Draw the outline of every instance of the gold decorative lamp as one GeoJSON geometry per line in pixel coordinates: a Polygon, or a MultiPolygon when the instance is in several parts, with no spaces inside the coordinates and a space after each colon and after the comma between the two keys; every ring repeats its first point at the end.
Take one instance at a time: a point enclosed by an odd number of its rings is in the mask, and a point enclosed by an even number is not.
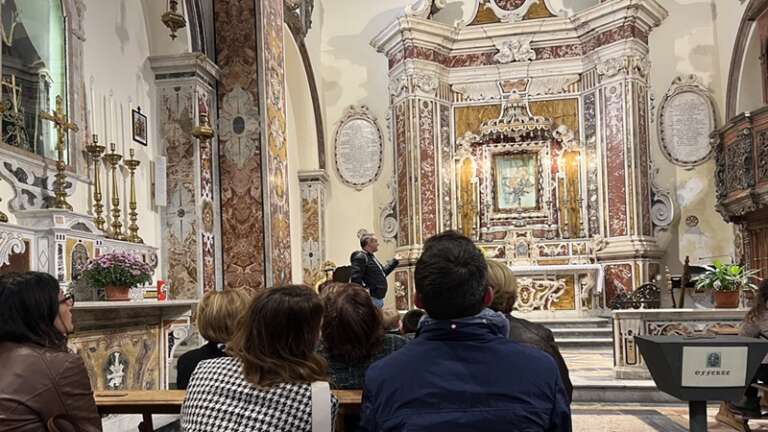
{"type": "Polygon", "coordinates": [[[77,132],[79,127],[75,124],[69,122],[63,108],[63,100],[60,95],[56,97],[55,110],[51,113],[41,112],[40,117],[44,120],[52,121],[57,131],[57,159],[56,166],[57,172],[55,176],[54,187],[55,198],[52,207],[58,209],[72,210],[72,206],[66,201],[66,173],[65,175],[66,164],[64,161],[64,137],[67,132],[71,130],[77,132]]]}
{"type": "Polygon", "coordinates": [[[138,235],[139,229],[137,222],[137,211],[136,213],[137,206],[135,180],[135,171],[141,163],[134,158],[134,149],[129,149],[130,159],[125,159],[124,164],[130,172],[130,182],[129,219],[130,223],[128,227],[128,233],[125,239],[129,242],[143,244],[143,239],[138,235]]]}
{"type": "Polygon", "coordinates": [[[123,157],[115,152],[115,144],[111,142],[110,146],[111,152],[104,155],[103,158],[111,167],[112,189],[111,188],[112,196],[111,202],[112,206],[111,210],[112,214],[111,229],[109,232],[109,237],[115,240],[124,240],[125,238],[122,229],[120,202],[117,183],[117,168],[123,157]]]}
{"type": "Polygon", "coordinates": [[[106,221],[103,215],[104,206],[102,203],[102,197],[100,174],[100,168],[101,158],[107,148],[99,143],[98,135],[94,134],[92,137],[92,143],[85,146],[86,150],[90,156],[94,167],[94,189],[93,193],[94,207],[94,214],[95,212],[94,222],[98,229],[106,233],[105,226],[106,221]]]}
{"type": "Polygon", "coordinates": [[[208,110],[207,106],[202,98],[199,98],[198,103],[199,120],[199,124],[192,130],[192,135],[199,140],[206,142],[211,139],[214,135],[214,130],[210,127],[208,115],[208,110]]]}
{"type": "Polygon", "coordinates": [[[176,32],[180,29],[186,27],[186,21],[182,13],[179,12],[179,0],[168,0],[168,8],[161,18],[163,24],[171,30],[170,36],[173,41],[177,38],[176,32]]]}

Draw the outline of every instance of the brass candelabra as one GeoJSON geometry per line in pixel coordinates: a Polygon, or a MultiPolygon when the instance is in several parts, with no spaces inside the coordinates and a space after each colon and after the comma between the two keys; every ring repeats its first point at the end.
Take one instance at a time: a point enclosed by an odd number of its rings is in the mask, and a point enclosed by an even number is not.
{"type": "Polygon", "coordinates": [[[115,144],[111,142],[110,146],[111,152],[104,155],[103,158],[111,166],[112,188],[112,193],[111,202],[112,206],[111,210],[112,216],[111,225],[111,229],[109,232],[109,237],[115,240],[124,240],[125,236],[122,231],[120,203],[117,184],[117,168],[122,158],[123,157],[115,152],[115,144]]]}
{"type": "Polygon", "coordinates": [[[130,242],[143,244],[143,239],[138,235],[139,229],[137,222],[138,216],[136,211],[137,207],[135,180],[135,171],[140,164],[140,162],[134,158],[134,149],[130,149],[129,153],[130,155],[130,159],[125,159],[124,164],[130,172],[130,182],[129,219],[130,223],[127,228],[128,233],[125,239],[130,242]]]}
{"type": "Polygon", "coordinates": [[[94,218],[94,222],[98,229],[106,233],[105,225],[106,221],[103,215],[104,206],[102,203],[102,195],[100,175],[100,168],[101,158],[107,148],[99,144],[98,135],[94,134],[92,137],[92,143],[86,146],[86,150],[90,155],[94,168],[94,189],[93,193],[95,217],[94,218]]]}
{"type": "Polygon", "coordinates": [[[55,198],[52,207],[58,209],[72,210],[72,206],[66,201],[66,173],[65,175],[66,164],[64,160],[64,138],[66,133],[71,130],[75,132],[79,130],[77,125],[69,122],[63,108],[63,100],[60,95],[56,97],[55,108],[52,113],[41,112],[40,115],[43,120],[52,121],[57,132],[57,158],[56,167],[57,171],[53,185],[55,198]]]}

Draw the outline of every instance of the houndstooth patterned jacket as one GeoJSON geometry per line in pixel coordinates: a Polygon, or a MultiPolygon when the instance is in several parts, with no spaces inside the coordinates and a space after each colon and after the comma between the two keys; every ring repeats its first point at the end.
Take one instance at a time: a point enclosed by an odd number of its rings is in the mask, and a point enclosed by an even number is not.
{"type": "MultiPolygon", "coordinates": [[[[181,422],[184,432],[233,432],[237,431],[270,432],[282,431],[289,432],[312,432],[311,413],[311,384],[280,384],[268,389],[260,389],[246,380],[243,374],[241,360],[231,357],[224,357],[201,362],[197,365],[191,379],[181,411],[181,422]]],[[[332,395],[332,420],[338,411],[338,400],[332,395]]]]}

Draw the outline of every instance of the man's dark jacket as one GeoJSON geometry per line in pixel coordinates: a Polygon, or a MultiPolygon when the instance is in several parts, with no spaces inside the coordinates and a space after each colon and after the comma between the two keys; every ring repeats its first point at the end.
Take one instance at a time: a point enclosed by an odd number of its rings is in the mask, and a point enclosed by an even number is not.
{"type": "Polygon", "coordinates": [[[485,321],[468,322],[448,320],[421,326],[417,337],[406,346],[370,366],[366,375],[362,401],[360,430],[366,432],[412,431],[417,432],[505,432],[514,431],[537,432],[571,432],[570,408],[555,362],[549,355],[537,349],[509,340],[505,329],[501,330],[485,321]]]}
{"type": "Polygon", "coordinates": [[[387,282],[386,277],[395,269],[399,262],[394,259],[385,265],[380,266],[373,254],[363,250],[353,252],[350,259],[351,263],[351,282],[359,284],[365,287],[369,290],[371,296],[378,299],[383,299],[387,291],[387,282]]]}
{"type": "Polygon", "coordinates": [[[558,367],[564,388],[568,396],[568,400],[572,401],[573,387],[569,375],[568,368],[556,344],[552,331],[542,325],[512,316],[507,314],[506,316],[510,323],[509,338],[514,341],[532,346],[545,352],[552,356],[558,367]]]}

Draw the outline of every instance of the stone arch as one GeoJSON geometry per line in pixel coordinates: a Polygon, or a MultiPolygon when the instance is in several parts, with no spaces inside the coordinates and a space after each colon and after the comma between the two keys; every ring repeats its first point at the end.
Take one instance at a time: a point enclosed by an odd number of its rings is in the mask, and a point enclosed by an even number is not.
{"type": "Polygon", "coordinates": [[[750,0],[742,17],[738,30],[732,53],[727,85],[726,98],[726,120],[734,117],[737,113],[738,96],[741,87],[743,68],[745,57],[748,52],[750,37],[754,35],[753,31],[758,17],[768,9],[768,0],[750,0]]]}

